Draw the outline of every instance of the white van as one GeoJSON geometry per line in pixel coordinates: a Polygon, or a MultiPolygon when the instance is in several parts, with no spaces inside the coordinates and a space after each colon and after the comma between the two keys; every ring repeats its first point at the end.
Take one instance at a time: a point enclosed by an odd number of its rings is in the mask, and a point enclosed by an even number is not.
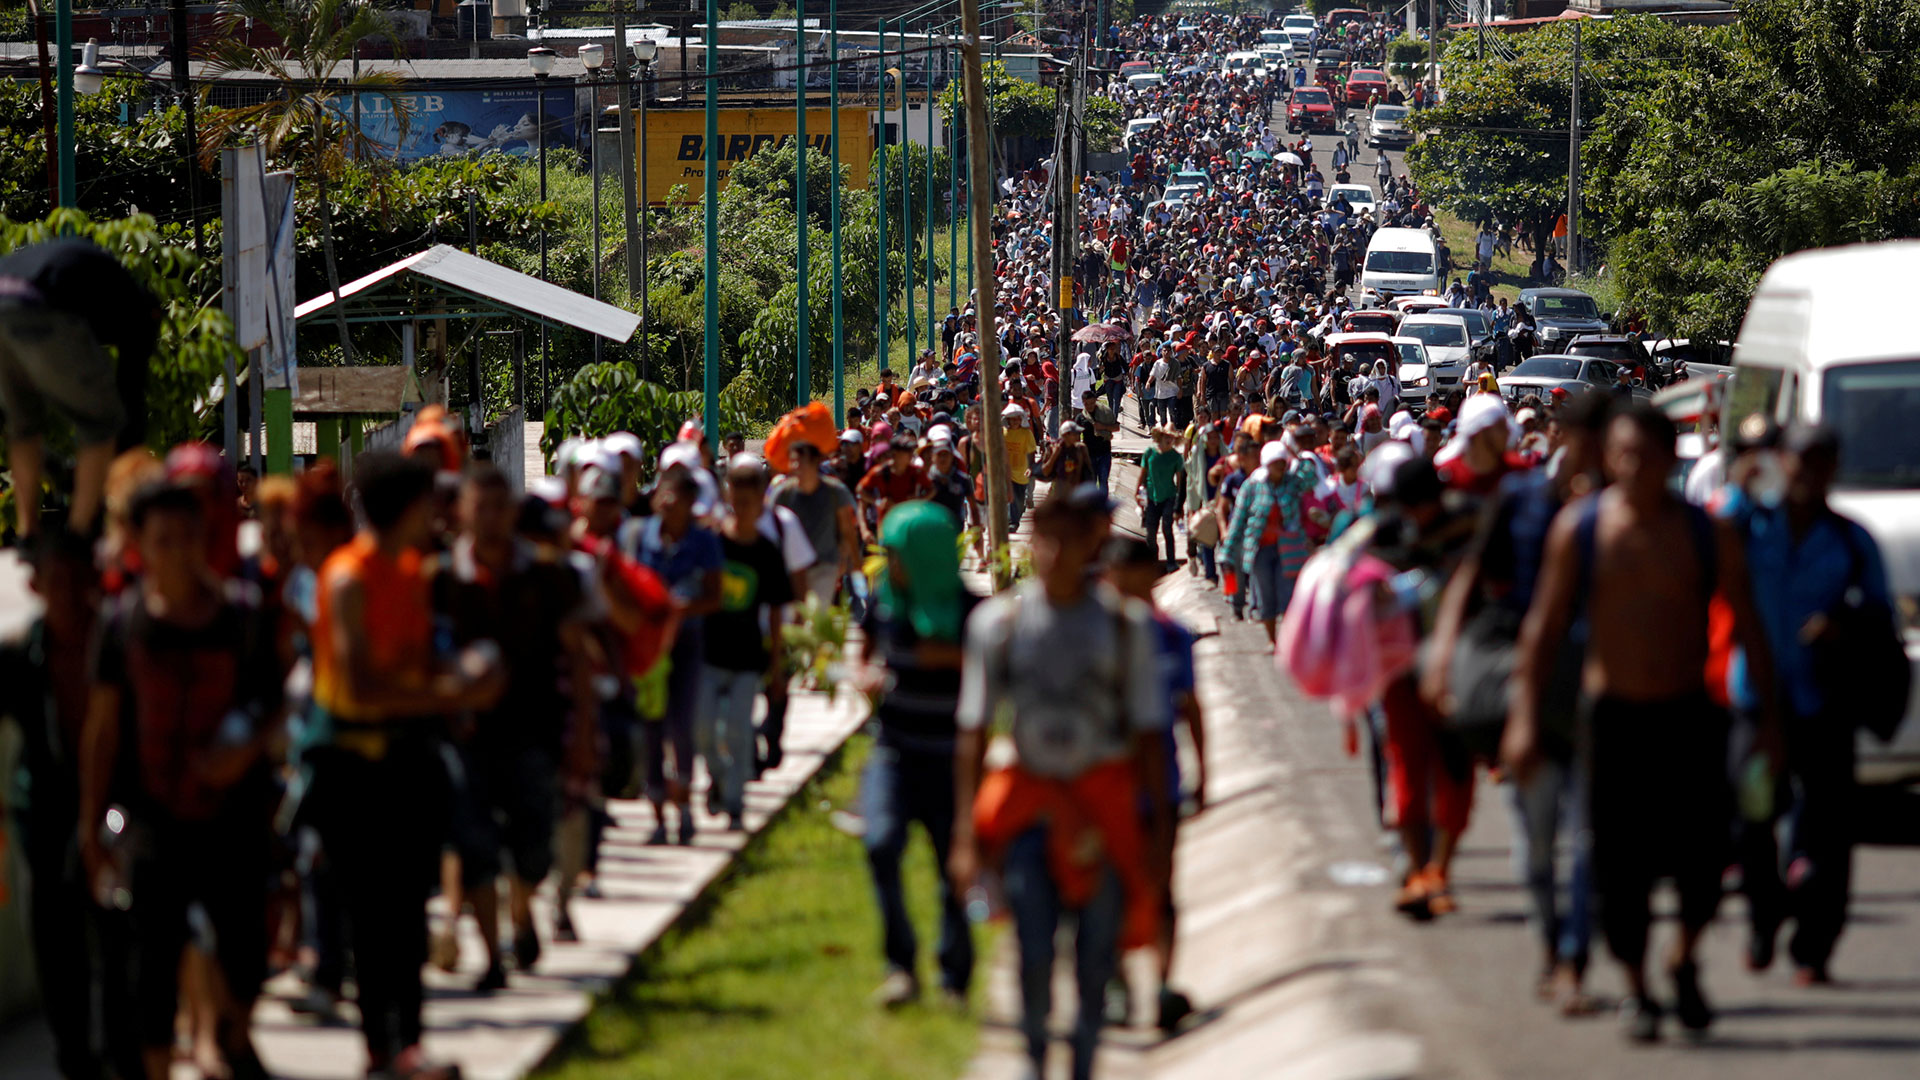
{"type": "MultiPolygon", "coordinates": [[[[1908,311],[1912,282],[1920,279],[1920,241],[1911,240],[1804,252],[1779,260],[1767,271],[1754,294],[1734,348],[1734,373],[1726,389],[1720,431],[1737,431],[1742,420],[1759,413],[1782,423],[1821,422],[1835,431],[1842,447],[1831,501],[1836,510],[1863,525],[1879,545],[1906,640],[1906,650],[1920,686],[1920,424],[1920,349],[1913,342],[1908,311]]],[[[1920,779],[1920,695],[1914,696],[1895,739],[1887,746],[1862,733],[1858,773],[1864,783],[1894,783],[1920,779]]]]}
{"type": "Polygon", "coordinates": [[[1408,228],[1381,228],[1375,232],[1366,252],[1360,282],[1365,306],[1377,306],[1397,296],[1438,293],[1442,279],[1434,238],[1428,230],[1408,228]]]}

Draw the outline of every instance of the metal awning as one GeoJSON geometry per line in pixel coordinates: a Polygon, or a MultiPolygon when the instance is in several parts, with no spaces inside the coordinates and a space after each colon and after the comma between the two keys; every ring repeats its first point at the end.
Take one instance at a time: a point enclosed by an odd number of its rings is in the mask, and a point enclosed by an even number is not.
{"type": "Polygon", "coordinates": [[[297,305],[296,324],[331,314],[337,302],[345,309],[348,322],[385,322],[518,316],[561,327],[583,330],[618,343],[629,340],[639,325],[639,315],[445,245],[437,245],[343,286],[338,297],[331,292],[297,305]],[[418,291],[398,287],[410,281],[425,282],[430,293],[452,301],[445,309],[427,309],[418,291]]]}

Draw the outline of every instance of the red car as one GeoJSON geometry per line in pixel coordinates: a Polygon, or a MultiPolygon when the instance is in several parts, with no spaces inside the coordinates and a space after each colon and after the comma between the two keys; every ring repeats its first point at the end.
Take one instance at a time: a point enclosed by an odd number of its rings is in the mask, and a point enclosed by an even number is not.
{"type": "Polygon", "coordinates": [[[1386,309],[1365,309],[1352,312],[1345,317],[1340,328],[1342,333],[1359,333],[1394,334],[1401,319],[1396,313],[1386,309]]]}
{"type": "Polygon", "coordinates": [[[1346,88],[1346,104],[1365,106],[1376,95],[1384,102],[1389,92],[1389,84],[1385,73],[1376,69],[1356,69],[1349,76],[1346,88]]]}
{"type": "Polygon", "coordinates": [[[1299,130],[1333,132],[1335,128],[1335,111],[1331,95],[1326,89],[1318,87],[1303,87],[1293,91],[1287,104],[1287,131],[1291,133],[1299,130]]]}

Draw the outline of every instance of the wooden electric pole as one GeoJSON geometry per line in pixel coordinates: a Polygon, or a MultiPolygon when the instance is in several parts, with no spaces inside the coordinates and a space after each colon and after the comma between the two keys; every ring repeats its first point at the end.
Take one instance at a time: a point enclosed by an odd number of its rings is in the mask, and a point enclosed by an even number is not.
{"type": "MultiPolygon", "coordinates": [[[[986,441],[985,464],[990,562],[995,590],[1003,589],[1011,583],[1008,513],[1008,467],[1002,417],[997,329],[994,318],[997,289],[991,222],[993,186],[988,153],[968,154],[970,222],[976,223],[969,230],[978,275],[975,308],[981,379],[982,433],[986,441]]],[[[962,46],[969,146],[988,146],[986,98],[982,70],[978,0],[961,0],[963,40],[962,46]]]]}

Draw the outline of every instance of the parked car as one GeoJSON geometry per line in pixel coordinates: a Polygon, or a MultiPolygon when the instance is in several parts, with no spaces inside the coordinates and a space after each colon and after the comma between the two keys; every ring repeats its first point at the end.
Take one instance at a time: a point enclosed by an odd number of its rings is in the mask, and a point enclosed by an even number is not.
{"type": "Polygon", "coordinates": [[[1288,100],[1286,128],[1288,132],[1309,131],[1334,132],[1336,128],[1334,105],[1329,91],[1320,87],[1304,87],[1293,90],[1288,100]]]}
{"type": "Polygon", "coordinates": [[[1374,107],[1369,117],[1367,132],[1367,145],[1374,147],[1411,145],[1414,133],[1406,126],[1410,110],[1408,106],[1402,105],[1381,104],[1374,107]]]}
{"type": "Polygon", "coordinates": [[[1364,184],[1336,184],[1327,189],[1324,202],[1328,207],[1332,207],[1337,196],[1344,196],[1348,204],[1356,216],[1363,211],[1376,211],[1376,198],[1372,188],[1364,184]]]}
{"type": "MultiPolygon", "coordinates": [[[[1555,388],[1565,389],[1569,394],[1595,389],[1610,390],[1617,382],[1620,366],[1611,360],[1563,354],[1539,354],[1524,361],[1498,379],[1501,395],[1510,401],[1516,401],[1530,393],[1545,397],[1555,388]]],[[[1636,388],[1633,396],[1639,399],[1650,399],[1651,393],[1644,388],[1636,388]]]]}
{"type": "Polygon", "coordinates": [[[1591,296],[1576,289],[1541,287],[1521,290],[1517,303],[1533,316],[1542,348],[1555,348],[1581,334],[1607,333],[1611,329],[1591,296]]]}
{"type": "Polygon", "coordinates": [[[1397,336],[1413,338],[1422,343],[1429,358],[1428,370],[1435,390],[1447,390],[1459,385],[1465,369],[1473,355],[1473,344],[1465,323],[1456,316],[1420,314],[1409,316],[1401,322],[1397,336]]]}
{"type": "MultiPolygon", "coordinates": [[[[1916,685],[1920,685],[1920,423],[1920,367],[1906,311],[1912,281],[1920,280],[1920,243],[1909,240],[1802,252],[1777,261],[1764,275],[1752,297],[1734,348],[1734,376],[1726,388],[1720,431],[1738,431],[1751,416],[1765,416],[1783,424],[1820,423],[1838,433],[1840,453],[1831,499],[1834,509],[1865,527],[1879,546],[1916,685]]],[[[1890,743],[1861,732],[1856,774],[1863,783],[1888,784],[1920,781],[1920,694],[1915,694],[1890,743]]]]}
{"type": "Polygon", "coordinates": [[[1348,78],[1346,89],[1346,104],[1365,106],[1376,97],[1383,102],[1389,91],[1389,83],[1386,75],[1383,71],[1376,69],[1359,68],[1352,71],[1348,78]]]}
{"type": "Polygon", "coordinates": [[[1387,306],[1400,313],[1403,317],[1419,314],[1447,306],[1447,302],[1431,294],[1396,297],[1387,306]]]}
{"type": "Polygon", "coordinates": [[[1429,358],[1424,344],[1420,339],[1396,334],[1389,339],[1399,352],[1398,377],[1401,384],[1401,398],[1406,407],[1413,411],[1424,412],[1427,397],[1432,389],[1429,358]]]}
{"type": "Polygon", "coordinates": [[[1374,308],[1357,310],[1349,313],[1342,321],[1340,326],[1341,332],[1352,333],[1367,332],[1392,334],[1396,332],[1401,321],[1401,315],[1393,310],[1384,308],[1374,308]]]}
{"type": "Polygon", "coordinates": [[[1618,335],[1587,334],[1576,337],[1562,350],[1567,354],[1602,358],[1633,367],[1640,367],[1650,364],[1651,358],[1643,346],[1635,338],[1618,335]]]}
{"type": "Polygon", "coordinates": [[[1440,307],[1428,310],[1422,314],[1459,316],[1467,326],[1473,341],[1475,358],[1492,362],[1495,354],[1495,332],[1490,314],[1477,308],[1440,307]]]}

